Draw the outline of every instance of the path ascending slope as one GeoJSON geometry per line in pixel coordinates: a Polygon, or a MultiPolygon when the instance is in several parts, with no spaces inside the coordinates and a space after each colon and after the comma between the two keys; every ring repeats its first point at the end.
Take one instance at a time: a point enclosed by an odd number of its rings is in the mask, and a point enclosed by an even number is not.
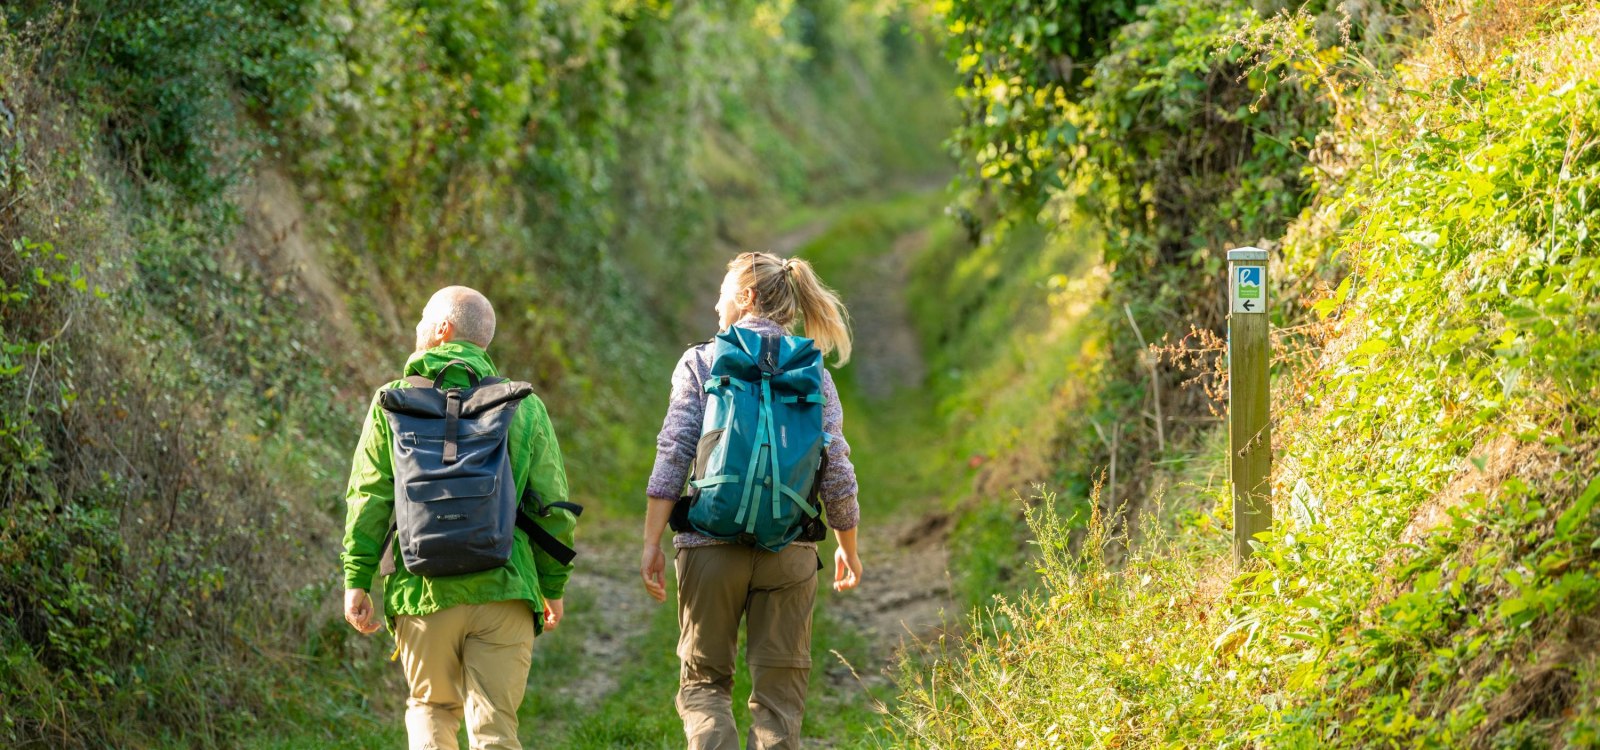
{"type": "MultiPolygon", "coordinates": [[[[941,511],[940,497],[891,497],[874,485],[876,453],[882,450],[903,451],[912,447],[895,442],[857,441],[856,456],[864,479],[861,500],[863,508],[862,553],[867,572],[864,583],[853,595],[833,597],[828,605],[836,618],[858,629],[873,644],[871,664],[854,664],[861,679],[874,686],[886,682],[883,675],[903,639],[927,637],[961,618],[952,601],[946,540],[952,517],[941,511]]],[[[897,235],[887,251],[867,251],[852,259],[852,272],[842,279],[829,279],[846,293],[857,346],[844,387],[855,391],[854,411],[847,416],[847,432],[865,422],[873,437],[884,431],[884,422],[917,418],[906,410],[931,410],[931,403],[914,395],[924,383],[926,371],[918,336],[906,309],[905,289],[912,259],[930,242],[930,232],[925,226],[897,235]]],[[[888,430],[895,437],[907,436],[903,430],[888,430]]]]}
{"type": "MultiPolygon", "coordinates": [[[[940,195],[927,190],[880,203],[865,203],[807,223],[796,253],[814,260],[824,279],[841,290],[853,313],[858,346],[853,363],[837,372],[862,485],[864,584],[854,592],[835,594],[825,585],[832,575],[832,542],[823,544],[824,571],[814,635],[814,668],[807,722],[807,740],[820,747],[871,746],[870,732],[882,722],[873,706],[895,695],[884,673],[904,637],[930,635],[960,616],[951,605],[945,541],[948,523],[938,496],[918,494],[920,484],[892,481],[901,470],[892,460],[908,450],[903,443],[919,434],[902,426],[924,422],[933,405],[914,397],[924,371],[916,333],[905,310],[903,289],[909,263],[931,238],[928,227],[939,220],[940,195]]],[[[524,706],[524,728],[540,727],[539,747],[679,746],[682,740],[673,705],[678,664],[674,652],[677,629],[672,602],[658,606],[647,599],[637,579],[638,519],[626,503],[644,502],[639,498],[606,498],[611,507],[583,529],[580,539],[582,562],[571,587],[569,619],[564,630],[540,641],[536,667],[550,665],[544,680],[554,697],[543,697],[524,706]]],[[[742,678],[735,688],[735,709],[743,721],[748,684],[742,678]]]]}

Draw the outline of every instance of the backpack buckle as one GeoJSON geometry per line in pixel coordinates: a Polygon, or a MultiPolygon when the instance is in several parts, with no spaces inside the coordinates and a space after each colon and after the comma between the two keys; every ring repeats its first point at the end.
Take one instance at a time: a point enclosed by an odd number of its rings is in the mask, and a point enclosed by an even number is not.
{"type": "Polygon", "coordinates": [[[781,372],[777,358],[781,337],[773,334],[763,334],[762,343],[759,355],[757,359],[757,366],[764,376],[769,377],[775,376],[781,372]]]}

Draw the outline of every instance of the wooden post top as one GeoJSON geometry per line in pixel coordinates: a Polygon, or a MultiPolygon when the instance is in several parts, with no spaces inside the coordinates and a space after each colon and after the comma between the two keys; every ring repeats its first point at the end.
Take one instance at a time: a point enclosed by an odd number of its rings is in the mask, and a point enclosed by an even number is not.
{"type": "Polygon", "coordinates": [[[1268,251],[1253,247],[1243,247],[1229,250],[1227,255],[1227,259],[1230,263],[1234,262],[1249,261],[1264,261],[1268,260],[1268,251]]]}

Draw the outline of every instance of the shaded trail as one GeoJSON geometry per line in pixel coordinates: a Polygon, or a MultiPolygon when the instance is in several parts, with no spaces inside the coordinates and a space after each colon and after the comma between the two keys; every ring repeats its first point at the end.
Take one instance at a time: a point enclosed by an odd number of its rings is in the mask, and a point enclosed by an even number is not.
{"type": "MultiPolygon", "coordinates": [[[[572,590],[583,592],[583,609],[571,623],[583,631],[577,645],[581,652],[581,663],[587,665],[563,688],[575,704],[581,706],[598,705],[620,685],[621,670],[626,668],[633,643],[650,628],[652,611],[659,605],[645,595],[637,570],[638,555],[637,544],[584,542],[581,538],[577,547],[580,561],[569,584],[572,590]]],[[[636,524],[616,522],[631,529],[636,524]]]]}
{"type": "Polygon", "coordinates": [[[930,234],[925,228],[899,236],[889,251],[863,261],[859,286],[862,291],[849,300],[854,330],[862,337],[864,344],[855,358],[856,378],[863,394],[868,400],[881,401],[893,395],[897,389],[922,387],[926,376],[926,368],[917,334],[912,325],[906,303],[906,289],[912,258],[928,243],[930,234]]]}

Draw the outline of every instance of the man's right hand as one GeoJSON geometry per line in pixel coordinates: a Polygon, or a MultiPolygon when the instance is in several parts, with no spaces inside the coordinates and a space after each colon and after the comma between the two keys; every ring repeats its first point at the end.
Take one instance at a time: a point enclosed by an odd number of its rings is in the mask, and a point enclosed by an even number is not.
{"type": "Polygon", "coordinates": [[[664,579],[665,557],[658,544],[646,544],[643,549],[640,566],[640,570],[644,585],[649,595],[659,602],[665,602],[666,594],[664,579]]]}
{"type": "Polygon", "coordinates": [[[346,589],[345,594],[345,602],[344,607],[345,619],[359,632],[363,634],[370,634],[376,632],[380,625],[374,611],[372,600],[367,591],[362,589],[346,589]]]}

